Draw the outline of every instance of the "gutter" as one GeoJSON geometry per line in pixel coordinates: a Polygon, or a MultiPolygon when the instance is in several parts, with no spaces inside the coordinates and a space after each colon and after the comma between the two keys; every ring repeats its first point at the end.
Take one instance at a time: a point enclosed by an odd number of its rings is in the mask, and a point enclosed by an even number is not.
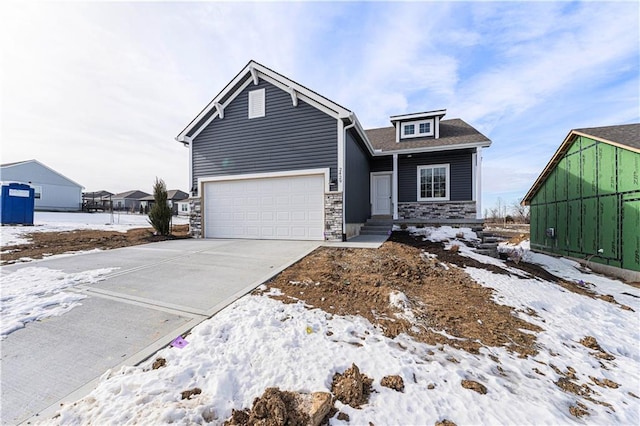
{"type": "MultiPolygon", "coordinates": [[[[343,210],[342,215],[342,242],[347,241],[346,234],[346,211],[345,207],[346,203],[346,166],[343,170],[344,176],[343,176],[342,207],[343,210]]],[[[350,112],[347,118],[352,122],[343,128],[343,145],[342,150],[344,158],[343,164],[347,165],[346,164],[346,138],[348,130],[355,127],[357,123],[354,113],[350,112]]]]}

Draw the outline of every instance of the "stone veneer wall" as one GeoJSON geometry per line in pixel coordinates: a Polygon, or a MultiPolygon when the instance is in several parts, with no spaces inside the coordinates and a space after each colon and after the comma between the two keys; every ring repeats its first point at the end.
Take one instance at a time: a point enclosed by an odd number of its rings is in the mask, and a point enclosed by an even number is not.
{"type": "Polygon", "coordinates": [[[190,234],[192,238],[203,238],[202,224],[201,199],[202,198],[190,198],[189,202],[190,204],[189,229],[190,234]]]}
{"type": "Polygon", "coordinates": [[[342,193],[331,192],[333,193],[325,193],[324,201],[325,219],[325,240],[332,241],[342,241],[342,235],[343,231],[342,226],[343,206],[342,199],[342,193]]]}
{"type": "Polygon", "coordinates": [[[404,202],[398,203],[398,211],[399,219],[424,219],[428,220],[449,219],[476,219],[476,203],[473,201],[466,201],[464,202],[404,202]]]}

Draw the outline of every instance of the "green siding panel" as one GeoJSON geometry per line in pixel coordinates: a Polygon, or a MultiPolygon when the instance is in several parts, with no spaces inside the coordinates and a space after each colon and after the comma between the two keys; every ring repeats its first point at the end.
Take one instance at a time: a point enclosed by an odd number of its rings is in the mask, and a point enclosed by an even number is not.
{"type": "MultiPolygon", "coordinates": [[[[556,203],[546,204],[546,223],[545,230],[546,232],[546,228],[554,228],[557,232],[557,220],[556,203]]],[[[545,232],[545,245],[552,251],[557,251],[557,238],[551,238],[547,236],[545,232]]]]}
{"type": "Polygon", "coordinates": [[[581,215],[581,200],[568,201],[568,215],[569,219],[568,234],[568,250],[575,252],[581,252],[581,223],[580,219],[581,215]]]}
{"type": "Polygon", "coordinates": [[[597,200],[594,198],[590,198],[582,201],[582,234],[583,252],[587,254],[597,254],[598,248],[598,241],[597,234],[598,229],[597,216],[598,209],[597,204],[597,200]]]}
{"type": "Polygon", "coordinates": [[[556,174],[556,200],[561,201],[567,200],[567,175],[568,177],[567,169],[567,165],[566,158],[562,158],[558,164],[555,170],[556,174]]]}
{"type": "Polygon", "coordinates": [[[610,196],[603,196],[598,198],[599,220],[598,219],[599,233],[599,248],[603,249],[602,257],[614,259],[618,259],[618,223],[619,219],[618,202],[618,198],[615,194],[610,196]]]}
{"type": "Polygon", "coordinates": [[[566,250],[566,247],[568,247],[568,238],[567,219],[568,203],[566,202],[559,202],[557,205],[557,219],[556,240],[557,250],[559,251],[566,250]]]}
{"type": "Polygon", "coordinates": [[[574,141],[569,148],[567,152],[567,156],[568,155],[580,152],[581,147],[581,139],[580,137],[576,137],[574,140],[574,141]]]}
{"type": "Polygon", "coordinates": [[[596,150],[596,146],[592,144],[589,148],[583,148],[581,153],[582,171],[582,198],[595,196],[597,192],[597,183],[596,150]]]}
{"type": "Polygon", "coordinates": [[[622,233],[623,237],[622,250],[622,267],[631,270],[640,271],[640,200],[623,201],[623,210],[622,233]]]}
{"type": "Polygon", "coordinates": [[[617,167],[616,166],[616,147],[604,143],[600,143],[597,145],[598,167],[598,193],[602,195],[610,194],[614,194],[617,188],[616,184],[617,179],[616,174],[617,167]]]}
{"type": "Polygon", "coordinates": [[[538,237],[539,232],[540,228],[538,221],[540,205],[539,207],[537,204],[530,204],[530,241],[532,245],[539,245],[541,242],[538,237]]]}
{"type": "Polygon", "coordinates": [[[636,153],[631,151],[620,148],[618,148],[618,192],[635,191],[640,190],[640,153],[636,153]]]}
{"type": "Polygon", "coordinates": [[[580,175],[580,157],[578,153],[573,155],[569,155],[566,157],[567,163],[568,180],[567,193],[569,200],[575,199],[579,199],[581,194],[580,185],[581,176],[580,175]]]}
{"type": "Polygon", "coordinates": [[[545,199],[547,203],[556,201],[555,191],[556,193],[556,174],[554,170],[548,177],[545,183],[545,199]]]}

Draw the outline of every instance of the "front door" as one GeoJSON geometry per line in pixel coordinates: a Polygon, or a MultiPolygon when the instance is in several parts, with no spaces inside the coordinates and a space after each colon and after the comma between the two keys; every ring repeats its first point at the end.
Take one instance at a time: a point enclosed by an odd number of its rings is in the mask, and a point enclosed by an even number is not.
{"type": "Polygon", "coordinates": [[[392,196],[391,189],[391,174],[383,174],[371,174],[371,189],[372,216],[379,215],[391,215],[391,200],[392,196]]]}

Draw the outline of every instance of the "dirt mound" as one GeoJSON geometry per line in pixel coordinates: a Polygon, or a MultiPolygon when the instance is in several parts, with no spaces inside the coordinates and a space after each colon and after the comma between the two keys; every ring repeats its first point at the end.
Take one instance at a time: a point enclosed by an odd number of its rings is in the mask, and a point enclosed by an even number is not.
{"type": "Polygon", "coordinates": [[[291,392],[282,391],[277,388],[267,388],[261,397],[255,399],[251,409],[246,409],[241,411],[233,410],[231,418],[227,420],[224,424],[230,426],[234,425],[241,426],[247,425],[252,426],[282,426],[286,425],[293,426],[303,426],[309,423],[309,416],[298,409],[300,402],[296,394],[291,392]]]}
{"type": "Polygon", "coordinates": [[[78,251],[97,249],[111,249],[173,239],[189,238],[188,231],[188,225],[173,225],[171,236],[159,236],[153,235],[153,228],[147,228],[131,229],[125,233],[113,231],[81,230],[62,232],[34,232],[25,235],[32,243],[3,247],[2,262],[8,264],[17,262],[22,258],[40,259],[48,256],[78,251]]]}
{"type": "Polygon", "coordinates": [[[464,388],[469,389],[481,394],[486,394],[487,392],[487,388],[483,385],[482,384],[472,380],[462,380],[460,385],[464,388]]]}
{"type": "Polygon", "coordinates": [[[354,363],[352,366],[343,373],[335,373],[333,377],[331,390],[336,399],[357,409],[362,405],[367,403],[370,396],[372,380],[365,375],[360,373],[359,369],[354,363]]]}
{"type": "Polygon", "coordinates": [[[535,342],[537,336],[525,330],[538,331],[542,329],[515,316],[513,308],[495,303],[492,297],[493,291],[472,280],[466,272],[450,264],[466,265],[506,271],[494,265],[486,265],[444,249],[442,244],[423,241],[404,232],[394,232],[389,240],[378,249],[362,249],[321,247],[274,278],[266,285],[282,290],[283,296],[271,296],[288,304],[303,300],[307,305],[340,315],[360,315],[381,328],[387,337],[393,337],[405,332],[417,340],[431,344],[447,344],[476,354],[481,346],[502,346],[523,356],[536,353],[535,342]],[[391,293],[406,295],[405,309],[400,309],[389,302],[391,293]],[[412,318],[403,315],[407,309],[413,314],[412,318]],[[444,333],[455,337],[449,339],[444,333]]]}
{"type": "Polygon", "coordinates": [[[399,392],[402,392],[404,389],[404,382],[401,376],[397,375],[387,376],[383,377],[380,383],[382,386],[390,388],[399,392]]]}
{"type": "Polygon", "coordinates": [[[604,352],[600,345],[598,344],[597,339],[592,336],[586,336],[582,339],[581,339],[579,343],[586,347],[600,352],[604,352]]]}

